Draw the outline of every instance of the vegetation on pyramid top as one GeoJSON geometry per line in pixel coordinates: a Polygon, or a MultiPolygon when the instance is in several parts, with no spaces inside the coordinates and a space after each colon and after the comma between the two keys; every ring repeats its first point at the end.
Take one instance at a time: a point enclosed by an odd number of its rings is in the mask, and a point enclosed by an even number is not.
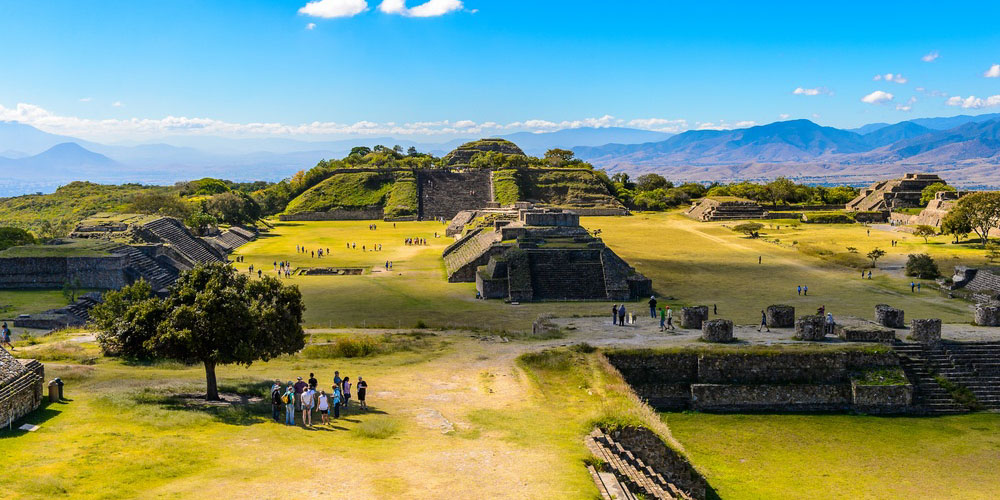
{"type": "Polygon", "coordinates": [[[508,155],[526,156],[522,149],[512,142],[504,139],[496,138],[487,138],[465,143],[449,153],[444,158],[445,165],[451,166],[458,165],[470,165],[476,155],[486,152],[493,152],[508,155]]]}

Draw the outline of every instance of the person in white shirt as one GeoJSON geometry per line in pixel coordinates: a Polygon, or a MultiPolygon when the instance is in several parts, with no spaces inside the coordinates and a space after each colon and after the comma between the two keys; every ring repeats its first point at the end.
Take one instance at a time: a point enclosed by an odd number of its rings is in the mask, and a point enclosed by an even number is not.
{"type": "Polygon", "coordinates": [[[329,425],[329,398],[325,391],[320,391],[317,397],[318,403],[317,407],[321,415],[322,425],[329,425]]]}
{"type": "Polygon", "coordinates": [[[311,418],[312,410],[315,404],[315,399],[316,393],[312,388],[308,388],[301,394],[302,408],[302,421],[304,426],[312,427],[312,420],[311,418]]]}

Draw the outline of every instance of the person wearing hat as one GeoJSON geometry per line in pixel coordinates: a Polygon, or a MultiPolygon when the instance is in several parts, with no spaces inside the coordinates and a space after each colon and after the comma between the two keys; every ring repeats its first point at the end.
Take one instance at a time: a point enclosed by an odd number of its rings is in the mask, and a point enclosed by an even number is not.
{"type": "Polygon", "coordinates": [[[296,410],[302,411],[301,396],[303,392],[308,385],[305,381],[304,383],[302,376],[297,377],[297,382],[293,385],[294,390],[296,410]]]}
{"type": "Polygon", "coordinates": [[[286,415],[285,425],[295,426],[295,405],[296,399],[293,384],[288,384],[286,392],[282,395],[282,399],[285,405],[286,415]]]}
{"type": "Polygon", "coordinates": [[[278,383],[273,383],[271,390],[272,416],[275,422],[280,422],[280,411],[283,404],[282,399],[282,392],[278,383]]]}
{"type": "Polygon", "coordinates": [[[656,317],[656,308],[657,302],[655,298],[655,296],[651,296],[649,301],[648,301],[651,318],[655,319],[656,317]]]}

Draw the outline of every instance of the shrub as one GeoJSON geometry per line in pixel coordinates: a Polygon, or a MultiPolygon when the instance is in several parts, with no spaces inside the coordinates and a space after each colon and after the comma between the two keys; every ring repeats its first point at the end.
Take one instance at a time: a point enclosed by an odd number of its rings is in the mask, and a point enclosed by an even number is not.
{"type": "Polygon", "coordinates": [[[526,366],[537,370],[558,371],[567,371],[572,367],[573,356],[570,351],[562,349],[547,349],[547,350],[525,353],[518,357],[518,361],[526,366]]]}
{"type": "Polygon", "coordinates": [[[927,254],[909,254],[905,269],[905,275],[925,279],[934,279],[940,277],[940,272],[938,266],[931,256],[927,254]]]}
{"type": "Polygon", "coordinates": [[[832,213],[828,214],[818,214],[810,215],[805,222],[815,224],[848,224],[853,223],[856,221],[847,214],[837,213],[832,213]]]}
{"type": "Polygon", "coordinates": [[[750,237],[755,238],[760,230],[764,227],[761,223],[750,222],[748,223],[744,223],[737,225],[732,228],[733,231],[742,233],[746,234],[750,237]]]}

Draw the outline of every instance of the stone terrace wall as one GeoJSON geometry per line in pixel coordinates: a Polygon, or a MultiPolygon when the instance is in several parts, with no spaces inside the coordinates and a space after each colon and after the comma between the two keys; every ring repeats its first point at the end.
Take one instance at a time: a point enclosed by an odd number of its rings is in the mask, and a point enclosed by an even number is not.
{"type": "Polygon", "coordinates": [[[14,358],[2,348],[0,348],[0,426],[6,426],[38,408],[41,404],[43,392],[44,368],[42,364],[34,360],[18,360],[14,358]]]}
{"type": "Polygon", "coordinates": [[[352,210],[341,209],[324,212],[306,212],[295,214],[285,214],[279,215],[279,221],[325,221],[348,220],[382,220],[384,216],[383,207],[369,207],[364,209],[352,210]]]}
{"type": "Polygon", "coordinates": [[[58,288],[68,281],[79,279],[82,288],[119,289],[127,284],[126,268],[128,261],[127,256],[117,255],[101,257],[22,257],[0,258],[0,288],[58,288]]]}

